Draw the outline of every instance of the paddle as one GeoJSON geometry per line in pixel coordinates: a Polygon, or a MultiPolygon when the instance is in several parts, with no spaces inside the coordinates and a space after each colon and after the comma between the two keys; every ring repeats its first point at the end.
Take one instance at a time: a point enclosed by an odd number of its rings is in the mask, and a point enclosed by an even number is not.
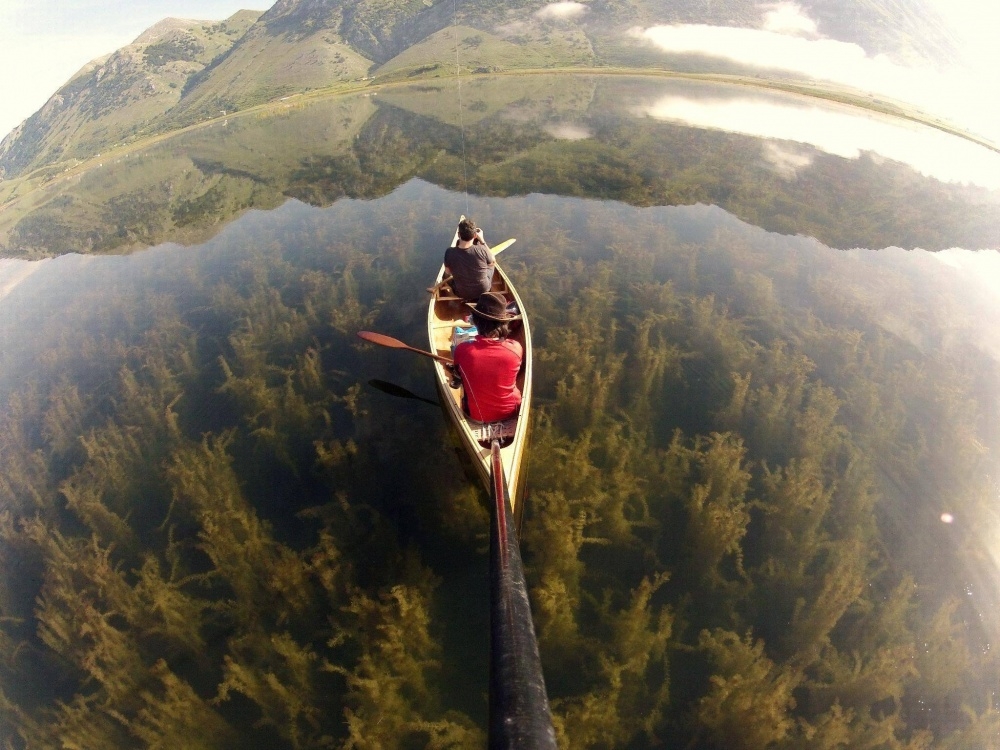
{"type": "Polygon", "coordinates": [[[532,619],[515,526],[511,513],[509,490],[503,469],[498,440],[491,443],[491,493],[494,507],[491,516],[490,573],[491,595],[491,631],[488,740],[488,748],[517,748],[521,750],[555,750],[556,742],[532,619]]]}
{"type": "Polygon", "coordinates": [[[368,331],[360,331],[356,334],[362,339],[375,344],[391,348],[408,350],[434,359],[445,364],[453,364],[453,360],[448,358],[439,356],[431,352],[415,348],[408,345],[399,340],[386,335],[368,331]]]}
{"type": "Polygon", "coordinates": [[[516,238],[512,238],[500,243],[491,249],[492,254],[496,256],[516,242],[516,238]]]}
{"type": "MultiPolygon", "coordinates": [[[[495,248],[491,248],[492,255],[496,256],[516,242],[516,238],[512,238],[498,244],[495,248]]],[[[428,292],[433,294],[441,287],[452,280],[453,276],[447,276],[434,286],[426,288],[428,292]]]]}

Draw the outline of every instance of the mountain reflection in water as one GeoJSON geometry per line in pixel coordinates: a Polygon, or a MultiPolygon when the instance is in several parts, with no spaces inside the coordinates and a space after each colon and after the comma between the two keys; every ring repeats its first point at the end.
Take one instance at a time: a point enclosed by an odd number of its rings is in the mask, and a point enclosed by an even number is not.
{"type": "Polygon", "coordinates": [[[66,224],[133,206],[152,236],[178,240],[194,227],[215,235],[198,246],[164,245],[125,257],[63,256],[34,267],[0,265],[0,397],[0,560],[0,734],[17,747],[483,747],[487,663],[486,509],[480,488],[467,481],[442,417],[417,399],[389,399],[366,384],[376,379],[422,394],[432,378],[423,359],[364,345],[354,332],[374,329],[419,346],[424,334],[425,293],[459,213],[468,211],[494,239],[518,237],[501,260],[529,308],[536,341],[536,405],[522,546],[554,719],[563,747],[984,747],[997,737],[998,533],[997,513],[998,387],[997,298],[964,269],[922,250],[835,250],[814,237],[862,235],[898,238],[873,248],[934,236],[943,248],[990,236],[979,210],[995,200],[987,190],[941,184],[898,164],[818,154],[786,190],[755,139],[623,116],[601,107],[615,92],[586,78],[545,96],[482,86],[483,118],[467,123],[470,197],[461,193],[453,125],[397,102],[321,104],[343,114],[373,108],[352,137],[282,162],[278,139],[250,139],[255,126],[225,133],[210,159],[211,131],[178,139],[147,156],[175,188],[129,202],[122,191],[88,215],[65,187],[66,224]],[[204,214],[175,234],[179,184],[207,184],[204,214]],[[508,197],[534,177],[578,194],[508,197]],[[583,168],[606,170],[593,187],[612,186],[622,200],[593,200],[583,168]],[[576,123],[593,137],[556,140],[539,123],[576,123]],[[663,205],[671,195],[716,196],[718,205],[663,205]],[[873,205],[850,227],[830,225],[865,200],[873,205]],[[291,189],[326,207],[281,199],[291,189]],[[239,144],[242,162],[222,159],[239,144]]]}
{"type": "Polygon", "coordinates": [[[538,75],[467,80],[459,99],[454,83],[390,87],[375,92],[279,106],[270,111],[231,118],[136,151],[107,155],[7,204],[0,213],[0,247],[8,256],[35,257],[73,252],[96,253],[121,252],[170,240],[190,244],[207,240],[229,221],[252,208],[273,209],[291,197],[321,207],[345,197],[377,198],[417,177],[454,191],[492,197],[544,193],[616,200],[640,206],[714,204],[751,223],[773,231],[814,236],[832,247],[999,248],[1000,207],[995,189],[1000,181],[1000,154],[933,129],[829,103],[743,87],[644,77],[538,75]]]}

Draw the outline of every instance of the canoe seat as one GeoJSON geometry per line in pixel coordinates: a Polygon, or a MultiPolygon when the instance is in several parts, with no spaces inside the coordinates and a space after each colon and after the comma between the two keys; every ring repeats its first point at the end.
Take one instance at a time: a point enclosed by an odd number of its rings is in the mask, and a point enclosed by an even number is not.
{"type": "Polygon", "coordinates": [[[477,441],[482,445],[489,446],[492,440],[499,438],[502,442],[506,442],[515,437],[517,421],[517,417],[515,416],[499,422],[489,423],[482,423],[474,421],[470,419],[468,423],[470,430],[477,441]]]}

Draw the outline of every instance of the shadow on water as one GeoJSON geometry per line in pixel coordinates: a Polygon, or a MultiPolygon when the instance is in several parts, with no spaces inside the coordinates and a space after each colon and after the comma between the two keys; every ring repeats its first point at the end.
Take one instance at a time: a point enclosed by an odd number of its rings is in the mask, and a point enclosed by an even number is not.
{"type": "Polygon", "coordinates": [[[390,382],[376,379],[372,379],[368,381],[368,385],[382,392],[394,397],[415,400],[435,406],[440,408],[440,402],[436,400],[428,399],[418,395],[402,387],[390,382]]]}

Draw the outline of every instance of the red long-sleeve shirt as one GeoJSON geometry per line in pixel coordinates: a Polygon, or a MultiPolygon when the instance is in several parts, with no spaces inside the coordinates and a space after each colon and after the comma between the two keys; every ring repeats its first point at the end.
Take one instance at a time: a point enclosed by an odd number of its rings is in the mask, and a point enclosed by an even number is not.
{"type": "Polygon", "coordinates": [[[521,402],[521,393],[516,384],[516,380],[523,356],[523,350],[520,344],[514,340],[485,338],[481,337],[461,344],[455,349],[454,360],[463,381],[469,417],[482,422],[493,422],[502,420],[515,414],[521,402]]]}

